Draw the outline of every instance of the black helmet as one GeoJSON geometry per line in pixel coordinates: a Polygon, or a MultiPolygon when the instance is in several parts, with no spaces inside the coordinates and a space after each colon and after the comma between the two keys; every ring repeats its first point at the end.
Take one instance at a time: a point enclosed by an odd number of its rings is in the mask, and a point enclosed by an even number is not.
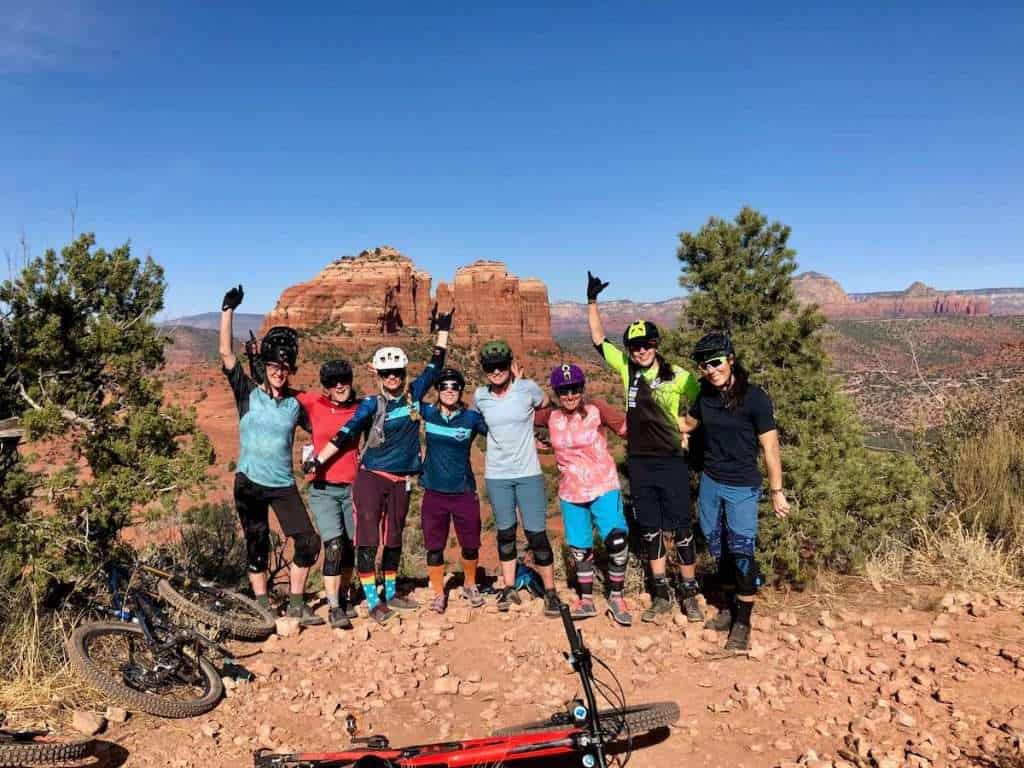
{"type": "Polygon", "coordinates": [[[346,384],[351,384],[353,380],[353,372],[351,366],[347,361],[341,360],[331,360],[326,362],[321,366],[320,373],[320,381],[322,386],[329,389],[339,383],[346,384]]]}
{"type": "Polygon", "coordinates": [[[260,343],[260,357],[266,363],[273,362],[287,364],[293,371],[297,368],[296,364],[298,351],[298,334],[293,328],[282,326],[275,326],[269,330],[260,343]]]}
{"type": "Polygon", "coordinates": [[[461,392],[465,387],[465,380],[463,375],[459,370],[449,367],[442,369],[437,378],[435,383],[435,387],[440,388],[441,383],[450,382],[455,382],[461,392]]]}
{"type": "Polygon", "coordinates": [[[480,361],[482,365],[501,363],[510,363],[513,357],[512,349],[505,340],[498,339],[486,342],[481,348],[480,353],[480,361]]]}
{"type": "Polygon", "coordinates": [[[696,344],[693,350],[692,357],[695,362],[700,363],[719,356],[734,356],[735,352],[729,334],[721,331],[706,333],[696,344]]]}
{"type": "Polygon", "coordinates": [[[636,320],[627,327],[623,335],[623,344],[628,347],[631,342],[643,341],[648,342],[655,342],[659,339],[660,335],[658,327],[652,322],[645,320],[636,320]]]}

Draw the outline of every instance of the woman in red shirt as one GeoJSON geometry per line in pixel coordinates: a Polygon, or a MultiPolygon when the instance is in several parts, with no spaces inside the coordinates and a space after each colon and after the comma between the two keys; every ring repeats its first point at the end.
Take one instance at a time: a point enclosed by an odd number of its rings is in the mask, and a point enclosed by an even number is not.
{"type": "MultiPolygon", "coordinates": [[[[310,482],[309,505],[324,544],[323,581],[329,605],[329,622],[332,627],[351,629],[351,619],[357,614],[348,596],[355,564],[354,529],[351,487],[355,477],[358,458],[358,438],[345,442],[341,451],[306,478],[310,482]]],[[[325,393],[305,392],[298,394],[298,399],[308,415],[312,427],[313,455],[317,454],[338,432],[341,426],[351,419],[358,406],[353,386],[353,371],[348,361],[332,360],[322,364],[319,377],[325,393]]]]}

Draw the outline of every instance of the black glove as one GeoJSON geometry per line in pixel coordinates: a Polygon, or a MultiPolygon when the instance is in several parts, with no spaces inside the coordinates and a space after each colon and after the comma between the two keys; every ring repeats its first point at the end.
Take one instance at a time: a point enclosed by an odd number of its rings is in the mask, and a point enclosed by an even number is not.
{"type": "Polygon", "coordinates": [[[233,310],[237,308],[242,302],[244,296],[244,292],[241,283],[238,286],[231,289],[225,294],[222,305],[222,311],[233,310]]]}
{"type": "Polygon", "coordinates": [[[440,331],[450,332],[452,325],[453,317],[455,309],[453,308],[449,313],[438,313],[436,303],[432,308],[430,324],[431,332],[440,331]]]}
{"type": "Polygon", "coordinates": [[[600,278],[595,276],[588,270],[588,276],[587,295],[588,303],[595,303],[599,294],[610,284],[607,282],[602,282],[600,278]]]}
{"type": "Polygon", "coordinates": [[[322,465],[318,457],[313,457],[303,461],[301,467],[304,474],[317,474],[322,465]]]}

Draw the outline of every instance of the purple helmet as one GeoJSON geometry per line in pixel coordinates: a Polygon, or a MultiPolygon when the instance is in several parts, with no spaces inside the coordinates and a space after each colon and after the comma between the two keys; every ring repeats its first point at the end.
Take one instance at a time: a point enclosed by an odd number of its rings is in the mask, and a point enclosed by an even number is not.
{"type": "Polygon", "coordinates": [[[584,372],[579,366],[572,364],[563,364],[554,368],[551,373],[550,382],[552,389],[557,390],[573,386],[584,386],[586,381],[584,372]]]}

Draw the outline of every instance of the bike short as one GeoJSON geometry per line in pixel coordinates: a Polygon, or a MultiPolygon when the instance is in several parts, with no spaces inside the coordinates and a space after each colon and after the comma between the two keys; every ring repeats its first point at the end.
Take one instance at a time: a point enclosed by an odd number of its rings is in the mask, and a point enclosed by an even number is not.
{"type": "Polygon", "coordinates": [[[506,479],[485,479],[488,496],[492,505],[497,529],[503,530],[516,527],[516,509],[518,505],[524,530],[532,532],[541,532],[546,530],[546,497],[543,474],[520,478],[506,479]]]}
{"type": "Polygon", "coordinates": [[[264,565],[270,550],[269,523],[268,511],[272,507],[284,536],[292,538],[303,535],[312,535],[316,533],[296,486],[270,487],[254,483],[245,474],[238,472],[235,477],[234,496],[236,508],[245,535],[250,565],[264,565]]]}
{"type": "Polygon", "coordinates": [[[692,523],[688,466],[683,456],[633,456],[628,458],[629,482],[633,505],[633,520],[641,528],[669,531],[690,528],[692,523]]]}
{"type": "Polygon", "coordinates": [[[354,512],[356,546],[376,549],[382,541],[385,547],[399,549],[402,545],[402,536],[409,507],[412,476],[404,476],[393,479],[363,468],[359,468],[353,487],[352,499],[354,512]]]}
{"type": "Polygon", "coordinates": [[[454,526],[455,532],[459,545],[464,549],[479,549],[481,540],[481,520],[479,499],[475,491],[467,491],[460,493],[446,493],[429,490],[425,490],[422,503],[421,514],[425,548],[429,551],[442,550],[446,547],[450,525],[454,526]]]}
{"type": "Polygon", "coordinates": [[[750,486],[733,486],[719,483],[702,472],[699,488],[698,501],[701,529],[705,536],[710,554],[717,560],[722,555],[722,523],[724,518],[727,535],[728,551],[732,554],[753,557],[754,553],[758,526],[758,505],[761,495],[761,488],[750,486]]]}
{"type": "Polygon", "coordinates": [[[350,484],[338,484],[315,481],[309,488],[309,506],[322,540],[326,542],[344,535],[353,540],[354,524],[352,506],[352,489],[350,484]]]}
{"type": "Polygon", "coordinates": [[[624,532],[629,531],[624,517],[621,493],[618,489],[605,493],[593,500],[582,504],[571,502],[564,499],[559,499],[566,539],[569,546],[579,549],[591,549],[594,545],[593,529],[596,525],[602,542],[612,530],[619,529],[624,532]]]}

